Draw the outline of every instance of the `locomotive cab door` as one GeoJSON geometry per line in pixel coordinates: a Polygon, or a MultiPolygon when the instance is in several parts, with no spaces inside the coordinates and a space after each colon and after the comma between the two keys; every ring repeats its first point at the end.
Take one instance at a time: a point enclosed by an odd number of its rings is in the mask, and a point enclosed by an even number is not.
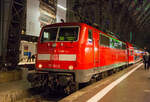
{"type": "Polygon", "coordinates": [[[100,63],[99,56],[99,33],[95,31],[93,33],[93,40],[94,54],[94,67],[99,67],[99,61],[100,63]]]}

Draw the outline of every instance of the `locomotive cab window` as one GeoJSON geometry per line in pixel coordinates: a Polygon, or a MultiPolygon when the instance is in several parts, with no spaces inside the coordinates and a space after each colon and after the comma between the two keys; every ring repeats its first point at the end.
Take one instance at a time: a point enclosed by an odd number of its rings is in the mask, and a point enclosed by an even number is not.
{"type": "Polygon", "coordinates": [[[63,27],[51,28],[49,27],[44,29],[42,33],[41,43],[42,42],[57,41],[77,41],[78,37],[79,29],[79,27],[75,26],[67,26],[69,27],[65,26],[67,27],[63,27]]]}
{"type": "Polygon", "coordinates": [[[77,41],[79,29],[79,27],[60,27],[60,28],[58,36],[58,41],[77,41]]]}
{"type": "Polygon", "coordinates": [[[104,35],[100,34],[100,43],[101,45],[108,46],[109,48],[110,44],[110,41],[108,37],[104,35]]]}
{"type": "Polygon", "coordinates": [[[45,28],[42,33],[41,43],[42,42],[55,41],[56,40],[57,30],[59,28],[45,28]]]}
{"type": "Polygon", "coordinates": [[[93,34],[92,30],[88,30],[88,41],[91,42],[93,41],[93,34]]]}

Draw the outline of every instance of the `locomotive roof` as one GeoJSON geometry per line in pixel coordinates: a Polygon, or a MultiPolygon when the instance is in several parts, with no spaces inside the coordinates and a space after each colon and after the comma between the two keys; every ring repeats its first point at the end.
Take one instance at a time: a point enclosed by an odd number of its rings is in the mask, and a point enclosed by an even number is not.
{"type": "Polygon", "coordinates": [[[82,25],[87,26],[91,28],[97,30],[95,31],[101,32],[101,33],[106,35],[107,36],[120,41],[124,43],[127,43],[123,41],[122,41],[117,38],[116,38],[109,34],[107,34],[98,29],[84,23],[79,23],[73,22],[70,22],[66,23],[57,23],[44,26],[43,28],[47,27],[56,26],[72,26],[70,25],[77,26],[81,26],[82,25]]]}

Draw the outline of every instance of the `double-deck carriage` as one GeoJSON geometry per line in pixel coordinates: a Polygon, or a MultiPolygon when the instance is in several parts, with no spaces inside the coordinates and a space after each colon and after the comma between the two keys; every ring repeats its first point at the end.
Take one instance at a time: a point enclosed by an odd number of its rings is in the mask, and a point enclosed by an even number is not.
{"type": "Polygon", "coordinates": [[[128,65],[128,60],[129,62],[131,58],[128,59],[128,52],[126,47],[126,43],[121,41],[118,39],[114,37],[104,33],[99,30],[92,27],[86,24],[82,23],[58,23],[60,24],[56,24],[48,25],[42,28],[40,36],[38,42],[37,46],[36,73],[29,74],[28,76],[28,80],[35,86],[47,86],[51,88],[52,89],[63,88],[68,92],[73,91],[77,88],[80,83],[84,83],[88,82],[92,79],[101,77],[101,73],[108,71],[113,71],[117,70],[117,68],[128,65]]]}
{"type": "Polygon", "coordinates": [[[143,58],[143,50],[139,49],[135,47],[134,48],[134,63],[140,62],[143,58]]]}
{"type": "Polygon", "coordinates": [[[127,42],[126,46],[127,44],[128,58],[128,62],[129,64],[133,64],[138,62],[142,60],[142,56],[143,50],[141,49],[139,49],[128,42],[127,42]]]}

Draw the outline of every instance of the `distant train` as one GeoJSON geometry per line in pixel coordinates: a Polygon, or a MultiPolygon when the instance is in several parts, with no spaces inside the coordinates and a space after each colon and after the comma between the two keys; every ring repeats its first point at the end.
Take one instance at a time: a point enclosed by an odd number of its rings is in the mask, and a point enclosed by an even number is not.
{"type": "Polygon", "coordinates": [[[28,75],[28,80],[35,86],[47,86],[51,88],[52,89],[57,89],[58,87],[65,88],[63,89],[69,93],[77,89],[80,83],[86,83],[94,79],[98,79],[101,78],[103,73],[106,72],[113,72],[117,70],[119,68],[123,68],[129,65],[141,60],[142,58],[142,50],[136,49],[136,51],[135,52],[133,45],[127,42],[124,42],[114,37],[88,25],[83,23],[58,23],[56,24],[48,25],[42,28],[40,36],[38,41],[37,48],[36,68],[36,72],[28,75]]]}

